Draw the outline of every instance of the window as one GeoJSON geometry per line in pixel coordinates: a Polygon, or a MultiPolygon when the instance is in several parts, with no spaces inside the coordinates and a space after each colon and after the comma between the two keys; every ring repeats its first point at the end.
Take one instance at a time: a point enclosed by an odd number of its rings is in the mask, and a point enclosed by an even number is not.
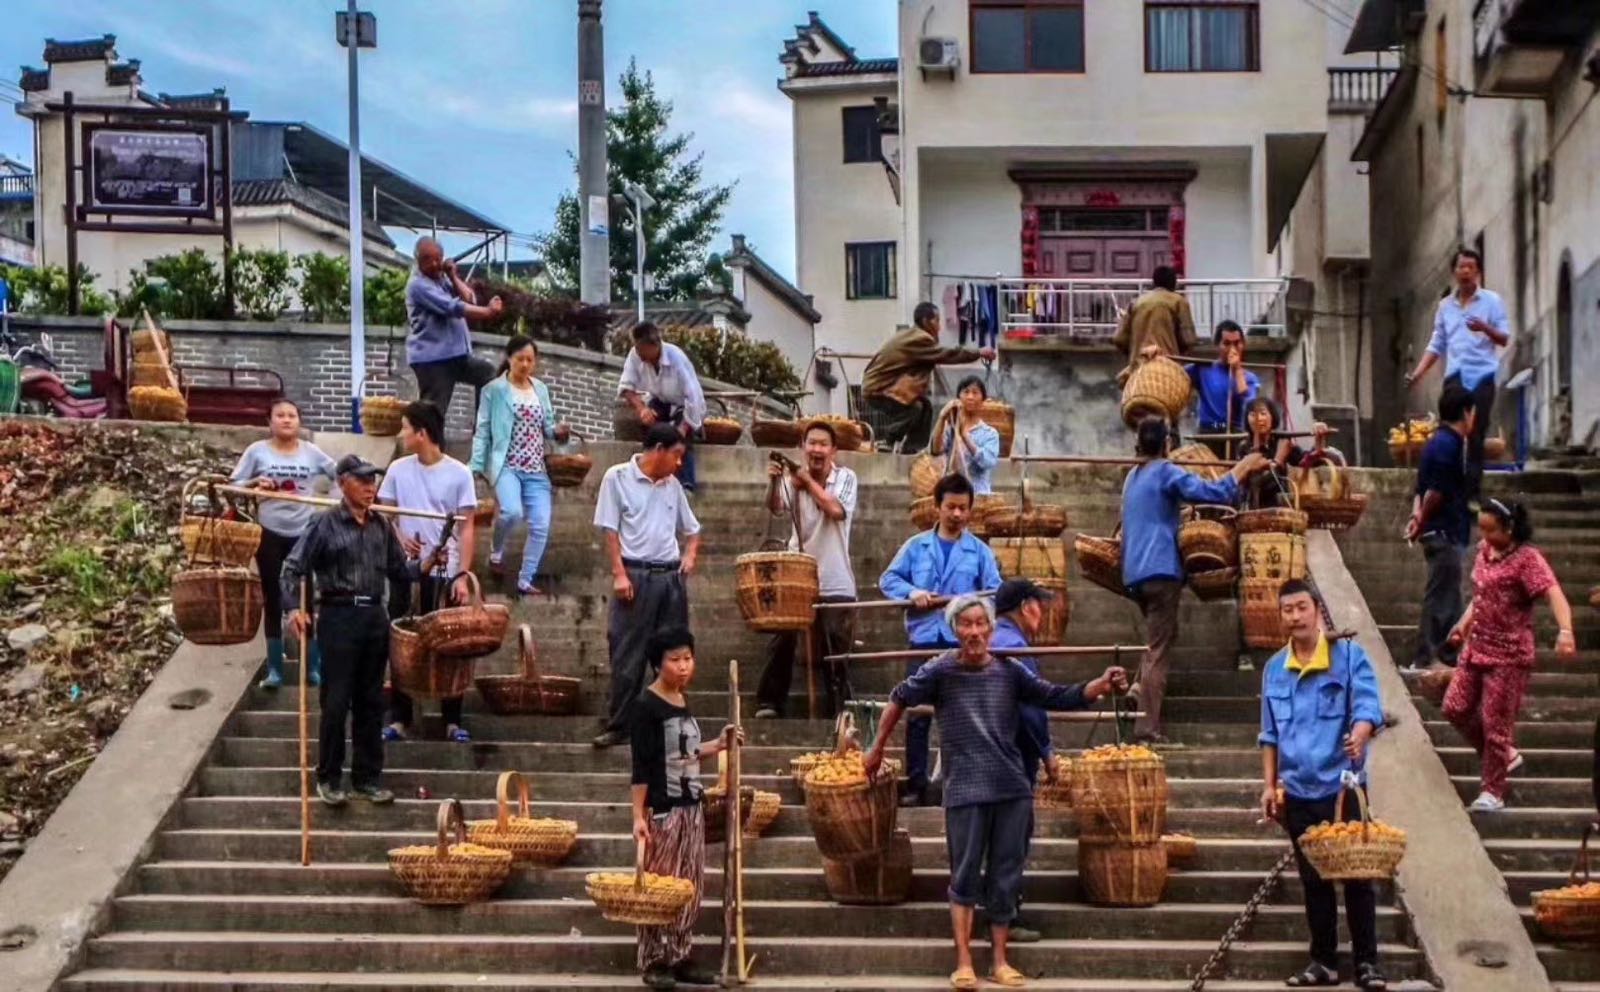
{"type": "Polygon", "coordinates": [[[896,245],[894,241],[846,244],[847,266],[847,299],[887,299],[896,297],[896,245]]]}
{"type": "Polygon", "coordinates": [[[843,131],[844,163],[881,162],[881,133],[879,128],[877,107],[870,106],[843,107],[843,131]]]}
{"type": "Polygon", "coordinates": [[[1259,5],[1253,0],[1188,0],[1184,2],[1148,0],[1146,7],[1146,69],[1150,72],[1234,72],[1259,70],[1259,5]]]}
{"type": "Polygon", "coordinates": [[[972,71],[978,73],[1080,73],[1084,71],[1084,21],[1083,0],[970,0],[970,26],[972,71]]]}

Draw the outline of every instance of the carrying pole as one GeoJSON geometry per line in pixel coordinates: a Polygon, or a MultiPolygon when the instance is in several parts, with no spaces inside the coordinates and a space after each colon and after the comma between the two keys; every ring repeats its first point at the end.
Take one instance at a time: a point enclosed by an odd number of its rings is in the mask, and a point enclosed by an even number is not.
{"type": "Polygon", "coordinates": [[[298,682],[298,746],[300,773],[301,864],[308,867],[311,863],[311,816],[308,732],[309,716],[308,686],[309,642],[311,635],[308,610],[309,602],[309,578],[302,577],[300,588],[300,616],[308,621],[307,626],[298,636],[299,667],[298,682]]]}
{"type": "MultiPolygon", "coordinates": [[[[264,500],[274,500],[330,508],[340,506],[343,500],[323,497],[312,497],[232,485],[216,485],[216,492],[264,500]]],[[[451,519],[451,515],[429,511],[403,508],[375,503],[368,507],[370,511],[382,515],[398,517],[412,517],[445,521],[451,519]]],[[[453,518],[458,522],[464,522],[468,516],[459,514],[453,518]]]]}
{"type": "Polygon", "coordinates": [[[722,732],[726,735],[723,767],[725,771],[724,820],[725,827],[723,893],[724,921],[722,983],[724,987],[742,984],[748,979],[749,968],[745,955],[742,889],[743,877],[743,840],[741,757],[738,733],[741,718],[737,659],[729,661],[729,722],[722,732]]]}

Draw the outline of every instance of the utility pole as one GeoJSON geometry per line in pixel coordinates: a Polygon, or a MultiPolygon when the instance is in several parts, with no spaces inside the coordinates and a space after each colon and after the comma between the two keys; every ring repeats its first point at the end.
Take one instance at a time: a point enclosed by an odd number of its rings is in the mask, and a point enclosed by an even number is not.
{"type": "Polygon", "coordinates": [[[359,113],[358,54],[359,48],[376,48],[376,15],[358,11],[357,0],[348,0],[347,11],[336,13],[336,27],[339,43],[347,48],[348,150],[348,206],[350,286],[351,431],[361,433],[360,407],[365,375],[364,284],[364,230],[362,212],[359,113]]]}
{"type": "Polygon", "coordinates": [[[609,203],[602,0],[578,0],[579,147],[580,273],[580,299],[587,304],[606,305],[610,303],[609,239],[609,203]]]}

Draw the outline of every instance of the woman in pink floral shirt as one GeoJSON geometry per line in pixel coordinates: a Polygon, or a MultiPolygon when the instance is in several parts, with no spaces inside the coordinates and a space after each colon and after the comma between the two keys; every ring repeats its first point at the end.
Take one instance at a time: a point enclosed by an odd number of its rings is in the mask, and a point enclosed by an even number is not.
{"type": "Polygon", "coordinates": [[[1486,813],[1503,809],[1507,776],[1524,764],[1515,747],[1515,722],[1536,657],[1532,609],[1539,598],[1547,601],[1559,626],[1555,647],[1560,658],[1576,655],[1571,607],[1542,552],[1528,544],[1533,532],[1525,507],[1515,502],[1487,499],[1479,515],[1480,541],[1473,570],[1474,595],[1470,605],[1449,636],[1452,646],[1465,645],[1443,704],[1444,714],[1481,756],[1482,791],[1469,809],[1486,813]]]}

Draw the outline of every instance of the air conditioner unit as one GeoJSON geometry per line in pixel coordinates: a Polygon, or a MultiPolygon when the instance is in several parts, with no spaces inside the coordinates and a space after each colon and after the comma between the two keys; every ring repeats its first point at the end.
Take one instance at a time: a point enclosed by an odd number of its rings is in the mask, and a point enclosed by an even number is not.
{"type": "Polygon", "coordinates": [[[925,74],[931,72],[948,74],[953,76],[959,64],[959,46],[956,39],[949,37],[930,37],[922,37],[918,43],[918,67],[925,74]]]}

